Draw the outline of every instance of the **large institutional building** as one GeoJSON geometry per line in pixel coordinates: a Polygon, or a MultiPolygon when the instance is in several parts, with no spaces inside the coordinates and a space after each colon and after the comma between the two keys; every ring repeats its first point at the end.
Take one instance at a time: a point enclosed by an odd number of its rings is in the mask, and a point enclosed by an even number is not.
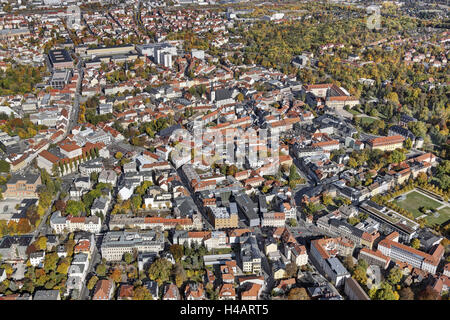
{"type": "Polygon", "coordinates": [[[444,247],[439,244],[433,248],[430,254],[421,251],[400,243],[398,243],[399,234],[397,232],[393,232],[384,239],[378,244],[378,250],[384,255],[391,258],[392,260],[404,262],[416,268],[435,274],[438,265],[444,253],[444,247]]]}
{"type": "Polygon", "coordinates": [[[126,252],[131,253],[135,250],[139,253],[144,252],[153,252],[158,253],[164,249],[164,235],[160,232],[151,230],[153,231],[138,232],[116,231],[108,232],[102,242],[101,249],[101,255],[108,261],[118,261],[122,260],[123,256],[126,252]]]}

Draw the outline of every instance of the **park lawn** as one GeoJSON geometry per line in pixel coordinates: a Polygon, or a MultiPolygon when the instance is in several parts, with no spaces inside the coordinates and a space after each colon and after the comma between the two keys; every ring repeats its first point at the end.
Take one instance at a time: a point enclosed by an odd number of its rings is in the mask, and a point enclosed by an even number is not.
{"type": "Polygon", "coordinates": [[[415,218],[424,214],[418,210],[423,206],[430,208],[435,209],[441,206],[441,203],[438,202],[418,192],[414,191],[406,195],[406,199],[401,201],[393,200],[396,204],[412,213],[415,218]]]}
{"type": "Polygon", "coordinates": [[[440,225],[444,223],[448,220],[450,219],[450,207],[446,207],[438,211],[439,215],[440,216],[436,218],[432,216],[432,215],[426,218],[427,223],[432,226],[433,225],[437,224],[440,225]]]}
{"type": "Polygon", "coordinates": [[[354,115],[361,115],[361,113],[359,111],[355,110],[354,110],[350,108],[350,109],[347,110],[348,112],[354,115]]]}
{"type": "Polygon", "coordinates": [[[368,117],[361,117],[361,123],[366,126],[372,124],[376,119],[368,117]]]}

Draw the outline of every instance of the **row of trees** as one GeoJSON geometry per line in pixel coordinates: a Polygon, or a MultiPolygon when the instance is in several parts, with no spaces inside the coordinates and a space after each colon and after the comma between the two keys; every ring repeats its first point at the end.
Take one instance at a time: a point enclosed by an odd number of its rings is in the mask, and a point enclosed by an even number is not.
{"type": "Polygon", "coordinates": [[[80,156],[75,158],[71,158],[66,161],[59,161],[58,163],[54,163],[52,167],[52,173],[54,176],[58,176],[67,174],[76,171],[81,163],[88,161],[95,158],[99,158],[99,151],[98,147],[94,147],[80,156]]]}

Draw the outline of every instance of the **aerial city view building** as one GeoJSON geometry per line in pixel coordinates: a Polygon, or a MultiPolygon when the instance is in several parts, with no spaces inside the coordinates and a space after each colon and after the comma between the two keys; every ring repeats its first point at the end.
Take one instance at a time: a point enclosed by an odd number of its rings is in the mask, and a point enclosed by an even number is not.
{"type": "Polygon", "coordinates": [[[450,41],[448,1],[386,1],[354,0],[340,1],[154,0],[90,1],[56,0],[1,0],[0,13],[0,300],[435,300],[449,300],[450,277],[450,202],[449,71],[450,41]]]}

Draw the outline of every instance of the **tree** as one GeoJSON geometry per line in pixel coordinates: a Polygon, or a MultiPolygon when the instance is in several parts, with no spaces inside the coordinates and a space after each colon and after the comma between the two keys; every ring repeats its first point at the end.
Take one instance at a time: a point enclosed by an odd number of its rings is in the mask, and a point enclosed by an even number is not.
{"type": "Polygon", "coordinates": [[[87,286],[88,290],[92,290],[95,286],[99,279],[96,275],[93,275],[89,280],[87,284],[87,286]]]}
{"type": "Polygon", "coordinates": [[[69,200],[68,199],[67,204],[65,211],[68,214],[74,216],[78,216],[83,212],[85,212],[85,206],[83,202],[81,201],[69,200]]]}
{"type": "Polygon", "coordinates": [[[55,162],[52,167],[52,175],[54,176],[58,176],[60,175],[60,171],[59,167],[55,162]]]}
{"type": "Polygon", "coordinates": [[[227,175],[229,176],[233,176],[237,173],[238,169],[235,165],[232,165],[228,167],[227,171],[227,175]]]}
{"type": "Polygon", "coordinates": [[[327,193],[323,193],[325,194],[322,194],[322,201],[325,206],[327,206],[333,204],[333,200],[331,195],[327,193]]]}
{"type": "Polygon", "coordinates": [[[288,225],[292,227],[296,227],[298,224],[296,219],[292,218],[287,221],[288,225]]]}
{"type": "Polygon", "coordinates": [[[20,219],[18,224],[17,225],[17,232],[23,234],[29,233],[31,230],[31,226],[28,219],[21,218],[23,219],[20,219]]]}
{"type": "Polygon", "coordinates": [[[386,99],[389,101],[394,103],[398,105],[399,103],[399,98],[397,93],[392,91],[393,92],[391,92],[386,95],[386,99]]]}
{"type": "Polygon", "coordinates": [[[399,283],[401,280],[403,276],[403,275],[400,269],[396,267],[395,267],[391,269],[388,276],[388,281],[392,284],[394,285],[399,283]]]}
{"type": "Polygon", "coordinates": [[[261,190],[261,192],[265,194],[270,190],[270,186],[268,185],[264,185],[261,190]]]}
{"type": "Polygon", "coordinates": [[[417,177],[417,182],[422,185],[425,185],[428,181],[428,177],[426,173],[424,172],[420,172],[417,177]]]}
{"type": "Polygon", "coordinates": [[[96,274],[99,276],[105,276],[106,274],[106,265],[104,264],[99,264],[96,268],[96,274]]]}
{"type": "Polygon", "coordinates": [[[374,285],[369,291],[368,295],[371,300],[375,300],[376,298],[377,291],[378,291],[376,287],[374,285]]]}
{"type": "Polygon", "coordinates": [[[411,240],[411,247],[413,247],[415,249],[419,249],[420,247],[420,240],[417,238],[415,238],[411,240]]]}
{"type": "Polygon", "coordinates": [[[150,279],[158,282],[158,284],[161,284],[169,280],[170,273],[172,266],[171,262],[166,259],[162,258],[160,258],[156,260],[150,265],[148,272],[150,279]]]}
{"type": "Polygon", "coordinates": [[[38,249],[39,250],[45,250],[47,247],[47,237],[43,236],[41,236],[35,241],[35,245],[38,249]]]}
{"type": "Polygon", "coordinates": [[[406,158],[405,154],[399,150],[393,150],[389,157],[389,163],[399,163],[405,160],[406,158]]]}
{"type": "Polygon", "coordinates": [[[350,157],[348,163],[348,165],[352,168],[356,168],[358,165],[357,161],[352,157],[350,157]]]}
{"type": "Polygon", "coordinates": [[[63,274],[67,274],[68,270],[68,269],[70,265],[67,260],[63,259],[59,264],[56,270],[58,273],[63,274]]]}
{"type": "Polygon", "coordinates": [[[420,137],[425,138],[425,137],[427,133],[427,128],[425,123],[421,121],[413,121],[415,122],[410,122],[408,123],[408,127],[411,131],[412,133],[418,137],[420,137]]]}
{"type": "Polygon", "coordinates": [[[9,264],[5,263],[0,266],[0,269],[3,269],[6,273],[8,279],[12,274],[13,274],[14,270],[12,266],[9,264]]]}
{"type": "Polygon", "coordinates": [[[344,264],[349,271],[352,271],[354,269],[355,265],[353,258],[351,255],[349,255],[344,258],[344,264]]]}
{"type": "Polygon", "coordinates": [[[384,282],[380,284],[380,288],[377,291],[375,297],[376,300],[399,300],[399,296],[397,292],[395,292],[390,284],[386,282],[384,282]]]}
{"type": "Polygon", "coordinates": [[[30,294],[32,294],[33,293],[35,288],[34,287],[33,280],[31,279],[26,278],[24,281],[23,287],[21,288],[22,292],[26,292],[30,294]]]}
{"type": "Polygon", "coordinates": [[[153,300],[153,297],[148,289],[144,286],[137,286],[134,290],[133,300],[153,300]]]}
{"type": "Polygon", "coordinates": [[[75,245],[75,241],[72,239],[74,238],[67,240],[65,245],[67,256],[70,257],[73,255],[75,245]]]}
{"type": "Polygon", "coordinates": [[[288,298],[290,300],[310,300],[310,298],[305,288],[293,288],[289,291],[288,298]]]}
{"type": "Polygon", "coordinates": [[[9,173],[10,171],[10,165],[7,161],[3,160],[0,160],[0,172],[5,172],[9,173]]]}
{"type": "Polygon", "coordinates": [[[290,277],[295,277],[297,275],[298,269],[297,265],[295,263],[291,262],[286,265],[286,273],[287,277],[292,278],[290,277]]]}
{"type": "Polygon", "coordinates": [[[123,257],[125,262],[128,264],[131,264],[132,263],[134,259],[132,254],[128,252],[126,252],[123,257]]]}
{"type": "Polygon", "coordinates": [[[115,283],[119,283],[120,282],[122,277],[122,273],[120,269],[119,268],[115,268],[110,272],[109,277],[109,278],[115,282],[115,283]]]}
{"type": "Polygon", "coordinates": [[[348,223],[352,225],[355,225],[359,223],[361,221],[356,217],[349,217],[347,220],[348,223]]]}
{"type": "Polygon", "coordinates": [[[58,263],[59,258],[56,252],[46,253],[44,260],[44,268],[45,272],[48,272],[56,269],[57,261],[58,263]]]}
{"type": "Polygon", "coordinates": [[[182,246],[177,244],[175,244],[170,246],[170,251],[175,260],[178,261],[183,257],[183,253],[184,251],[182,246]]]}
{"type": "Polygon", "coordinates": [[[318,205],[317,205],[312,202],[308,202],[305,206],[305,210],[307,214],[315,214],[319,209],[318,205]]]}
{"type": "Polygon", "coordinates": [[[292,181],[297,180],[301,177],[300,176],[298,173],[295,165],[291,165],[289,175],[289,181],[292,181]]]}
{"type": "Polygon", "coordinates": [[[120,151],[115,154],[115,158],[119,160],[122,159],[123,155],[120,151]]]}
{"type": "Polygon", "coordinates": [[[423,290],[418,293],[418,300],[441,300],[441,297],[439,293],[432,289],[432,287],[428,286],[423,290]]]}
{"type": "Polygon", "coordinates": [[[66,202],[62,200],[56,200],[54,204],[56,209],[57,210],[61,212],[63,215],[65,212],[66,206],[66,202]]]}
{"type": "Polygon", "coordinates": [[[413,144],[411,139],[409,137],[404,141],[404,145],[407,150],[410,150],[411,149],[413,144]]]}
{"type": "Polygon", "coordinates": [[[359,283],[362,285],[366,285],[367,283],[367,277],[366,270],[362,267],[359,264],[354,270],[352,277],[359,283]]]}
{"type": "Polygon", "coordinates": [[[406,288],[402,288],[399,292],[400,300],[414,300],[414,294],[411,288],[409,287],[404,287],[406,288]]]}

